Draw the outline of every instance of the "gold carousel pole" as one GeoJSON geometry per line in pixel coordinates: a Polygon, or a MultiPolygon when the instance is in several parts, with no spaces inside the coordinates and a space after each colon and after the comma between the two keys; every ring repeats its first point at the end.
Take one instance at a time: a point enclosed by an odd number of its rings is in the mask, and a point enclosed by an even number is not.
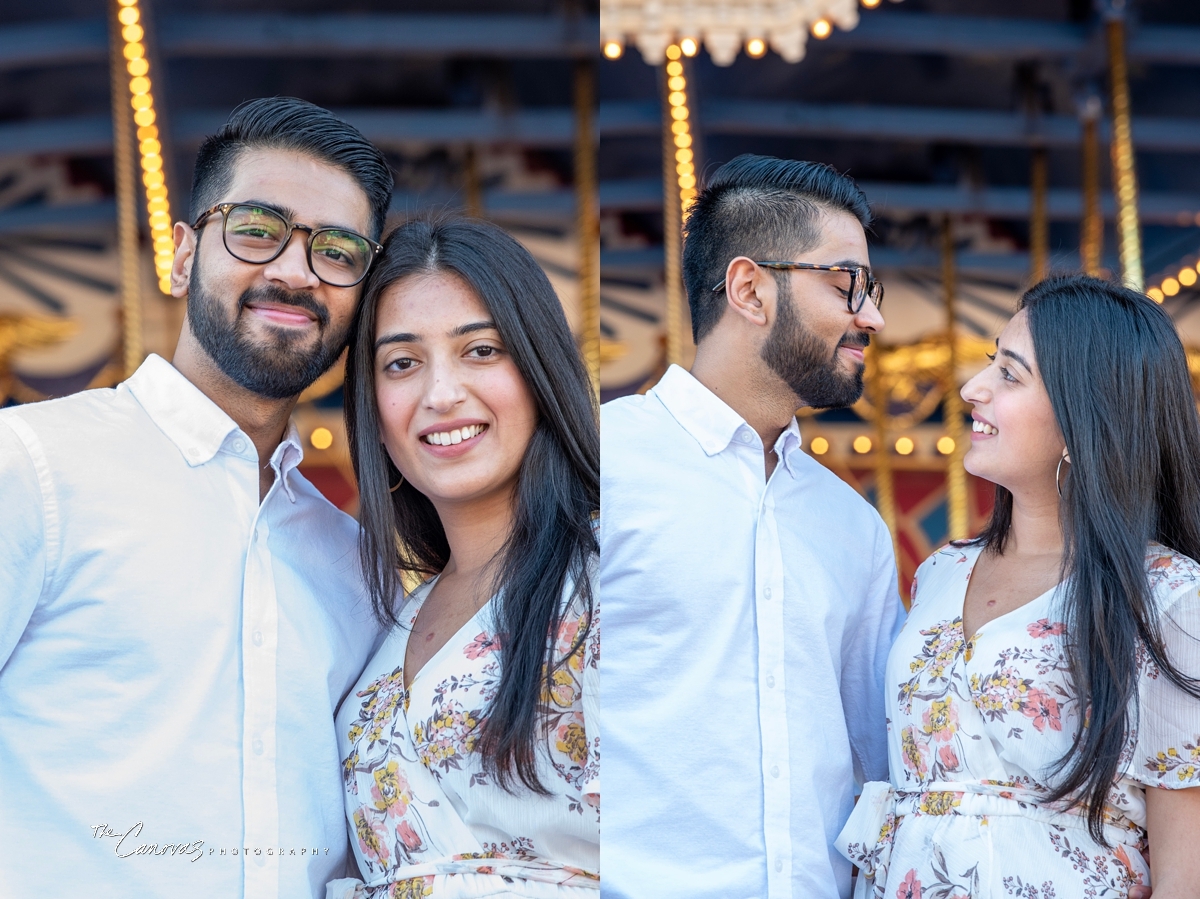
{"type": "Polygon", "coordinates": [[[109,3],[111,101],[112,105],[120,295],[122,312],[122,358],[125,377],[131,376],[143,360],[143,342],[138,223],[138,207],[139,191],[136,179],[137,160],[134,154],[132,114],[121,24],[116,16],[123,7],[114,0],[109,3]]]}
{"type": "Polygon", "coordinates": [[[943,404],[943,415],[946,434],[953,442],[953,449],[947,459],[947,497],[949,516],[949,540],[960,540],[969,537],[967,482],[963,461],[968,446],[963,421],[963,409],[957,381],[957,358],[954,302],[956,291],[956,268],[951,218],[947,215],[942,222],[942,253],[944,298],[947,320],[948,365],[945,375],[945,392],[943,404]]]}
{"type": "Polygon", "coordinates": [[[594,72],[591,60],[580,60],[575,66],[575,169],[578,237],[580,242],[580,256],[579,277],[581,306],[582,352],[594,394],[599,397],[600,339],[599,242],[599,222],[594,119],[595,95],[594,72]]]}
{"type": "Polygon", "coordinates": [[[894,552],[898,565],[900,558],[897,534],[896,506],[893,473],[890,456],[887,424],[889,392],[883,374],[882,358],[884,351],[878,343],[870,349],[870,361],[867,368],[872,403],[875,409],[875,441],[876,445],[875,478],[876,508],[891,534],[894,552]]]}
{"type": "Polygon", "coordinates": [[[1081,224],[1080,258],[1082,271],[1094,277],[1100,275],[1103,245],[1104,221],[1100,203],[1100,161],[1099,128],[1100,104],[1098,96],[1091,96],[1085,101],[1082,114],[1082,162],[1083,216],[1081,224]]]}
{"type": "Polygon", "coordinates": [[[466,208],[469,215],[476,218],[482,218],[484,213],[481,182],[479,172],[478,152],[474,144],[467,144],[464,161],[465,189],[466,208]]]}
{"type": "Polygon", "coordinates": [[[1031,278],[1034,283],[1041,281],[1046,277],[1048,265],[1048,229],[1046,203],[1048,174],[1047,153],[1046,148],[1038,147],[1033,150],[1031,170],[1031,207],[1030,232],[1031,278]]]}
{"type": "Polygon", "coordinates": [[[682,311],[683,296],[681,263],[682,243],[682,209],[676,164],[676,135],[673,126],[676,120],[672,113],[670,81],[672,77],[668,71],[674,64],[682,72],[681,51],[676,44],[666,48],[667,62],[661,75],[662,95],[662,135],[664,212],[664,257],[666,305],[665,311],[666,349],[666,364],[681,364],[683,360],[682,311]]]}
{"type": "Polygon", "coordinates": [[[1141,291],[1144,285],[1143,262],[1138,217],[1137,181],[1131,131],[1130,106],[1125,49],[1125,22],[1119,14],[1113,14],[1106,23],[1106,28],[1112,107],[1112,136],[1110,149],[1113,169],[1113,179],[1117,203],[1117,224],[1118,250],[1124,283],[1131,288],[1141,291]]]}

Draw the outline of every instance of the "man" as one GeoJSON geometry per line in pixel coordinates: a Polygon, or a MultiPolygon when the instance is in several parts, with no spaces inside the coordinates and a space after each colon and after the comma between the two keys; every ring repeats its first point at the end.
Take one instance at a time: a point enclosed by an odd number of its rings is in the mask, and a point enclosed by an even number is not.
{"type": "Polygon", "coordinates": [[[121,386],[0,412],[0,891],[4,896],[189,897],[324,897],[325,882],[341,873],[348,847],[333,717],[377,639],[357,565],[355,523],[324,500],[298,470],[302,446],[289,417],[299,393],[336,360],[346,342],[391,197],[392,175],[384,158],[361,134],[324,110],[299,100],[280,98],[245,103],[198,152],[190,224],[176,223],[172,293],[188,305],[173,365],[153,355],[121,386]]]}
{"type": "Polygon", "coordinates": [[[850,866],[831,845],[853,806],[856,781],[887,778],[883,667],[901,616],[891,539],[879,516],[856,492],[802,451],[795,412],[799,406],[846,406],[862,394],[863,349],[884,323],[877,307],[883,292],[871,273],[864,230],[871,219],[866,199],[851,180],[820,164],[742,155],[719,169],[694,203],[687,220],[683,267],[697,350],[691,373],[673,366],[646,396],[619,399],[602,407],[601,591],[607,619],[602,673],[606,754],[602,892],[613,899],[692,899],[696,897],[830,899],[850,895],[850,866]]]}

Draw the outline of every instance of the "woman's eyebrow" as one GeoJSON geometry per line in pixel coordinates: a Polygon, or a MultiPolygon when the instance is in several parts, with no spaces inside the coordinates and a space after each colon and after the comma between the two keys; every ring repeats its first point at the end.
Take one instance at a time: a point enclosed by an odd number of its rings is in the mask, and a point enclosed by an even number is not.
{"type": "Polygon", "coordinates": [[[422,339],[420,335],[409,332],[398,332],[380,337],[375,343],[374,348],[377,351],[385,345],[395,343],[409,343],[420,342],[422,339]]]}
{"type": "Polygon", "coordinates": [[[1007,349],[1002,349],[998,347],[998,351],[1003,355],[1014,360],[1023,366],[1028,371],[1032,374],[1032,367],[1028,361],[1022,356],[1014,351],[1007,349]]]}
{"type": "Polygon", "coordinates": [[[468,323],[457,327],[450,332],[450,336],[455,337],[459,337],[482,330],[497,330],[495,323],[489,320],[468,323]]]}

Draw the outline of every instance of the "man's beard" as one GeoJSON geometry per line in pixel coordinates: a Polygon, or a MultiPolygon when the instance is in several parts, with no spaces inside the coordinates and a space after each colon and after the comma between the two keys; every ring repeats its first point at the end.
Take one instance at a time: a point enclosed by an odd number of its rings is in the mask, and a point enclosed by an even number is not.
{"type": "Polygon", "coordinates": [[[198,265],[194,265],[190,276],[187,312],[190,331],[224,374],[246,390],[273,400],[296,397],[336,361],[345,346],[351,324],[330,332],[328,311],[308,292],[289,292],[274,286],[246,290],[239,298],[233,321],[226,318],[221,302],[202,288],[198,265]],[[256,301],[293,306],[310,312],[317,318],[318,338],[316,346],[306,347],[299,345],[312,339],[309,330],[295,331],[283,327],[267,329],[270,335],[265,342],[256,341],[247,333],[248,324],[241,314],[247,305],[256,301]]]}
{"type": "MultiPolygon", "coordinates": [[[[852,375],[841,371],[836,346],[831,356],[826,344],[803,324],[796,312],[788,284],[781,280],[778,296],[776,321],[761,351],[761,357],[771,370],[782,379],[803,402],[814,408],[830,408],[850,406],[859,399],[863,391],[863,365],[857,365],[852,375]]],[[[870,342],[869,334],[860,331],[847,334],[839,344],[866,347],[870,342]]]]}

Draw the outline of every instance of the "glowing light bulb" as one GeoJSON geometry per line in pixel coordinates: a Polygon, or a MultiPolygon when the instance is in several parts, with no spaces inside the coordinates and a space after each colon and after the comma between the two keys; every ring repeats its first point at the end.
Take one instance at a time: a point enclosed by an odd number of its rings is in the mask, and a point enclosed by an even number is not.
{"type": "Polygon", "coordinates": [[[870,438],[864,435],[859,435],[854,440],[852,445],[855,452],[861,454],[865,454],[870,452],[872,448],[872,442],[870,438]]]}
{"type": "Polygon", "coordinates": [[[909,455],[915,450],[915,444],[913,440],[906,436],[899,437],[895,444],[896,452],[901,455],[909,455]]]}
{"type": "Polygon", "coordinates": [[[813,439],[810,444],[811,452],[816,455],[823,455],[828,452],[830,446],[829,442],[826,438],[818,436],[813,439]]]}
{"type": "Polygon", "coordinates": [[[689,57],[693,57],[697,54],[699,47],[698,43],[695,39],[688,37],[681,40],[679,45],[684,56],[689,57]]]}
{"type": "Polygon", "coordinates": [[[325,450],[332,446],[333,442],[333,435],[331,431],[324,427],[319,427],[314,430],[310,436],[310,441],[313,447],[319,450],[325,450]]]}
{"type": "Polygon", "coordinates": [[[763,57],[766,52],[766,43],[760,38],[752,38],[747,41],[745,49],[748,56],[755,59],[763,57]]]}
{"type": "Polygon", "coordinates": [[[677,61],[672,61],[667,63],[666,70],[668,76],[672,77],[681,76],[683,72],[683,64],[677,61]]]}
{"type": "Polygon", "coordinates": [[[1170,297],[1177,295],[1180,289],[1180,283],[1174,278],[1168,277],[1161,283],[1161,290],[1165,296],[1170,297]]]}
{"type": "Polygon", "coordinates": [[[832,32],[833,28],[832,24],[827,20],[823,18],[815,21],[811,27],[811,31],[814,37],[821,40],[828,38],[832,32]]]}
{"type": "Polygon", "coordinates": [[[1147,295],[1153,300],[1158,303],[1162,303],[1164,301],[1165,297],[1162,291],[1156,287],[1152,287],[1147,290],[1147,295]]]}
{"type": "Polygon", "coordinates": [[[139,21],[140,15],[139,11],[134,7],[124,7],[119,10],[117,18],[122,25],[131,25],[135,24],[139,21]]]}
{"type": "Polygon", "coordinates": [[[666,47],[665,54],[669,60],[674,61],[678,60],[682,54],[679,46],[673,44],[666,47]]]}
{"type": "Polygon", "coordinates": [[[611,60],[619,59],[623,54],[623,47],[620,42],[610,40],[605,43],[603,49],[603,53],[605,57],[611,60]]]}
{"type": "Polygon", "coordinates": [[[1189,266],[1181,269],[1177,276],[1178,280],[1182,286],[1189,287],[1197,283],[1197,270],[1189,266]]]}
{"type": "Polygon", "coordinates": [[[871,9],[877,8],[880,4],[881,0],[861,0],[862,5],[866,8],[871,9]]]}
{"type": "Polygon", "coordinates": [[[944,455],[949,455],[953,453],[956,445],[954,439],[947,435],[938,439],[936,446],[938,452],[944,455]]]}

